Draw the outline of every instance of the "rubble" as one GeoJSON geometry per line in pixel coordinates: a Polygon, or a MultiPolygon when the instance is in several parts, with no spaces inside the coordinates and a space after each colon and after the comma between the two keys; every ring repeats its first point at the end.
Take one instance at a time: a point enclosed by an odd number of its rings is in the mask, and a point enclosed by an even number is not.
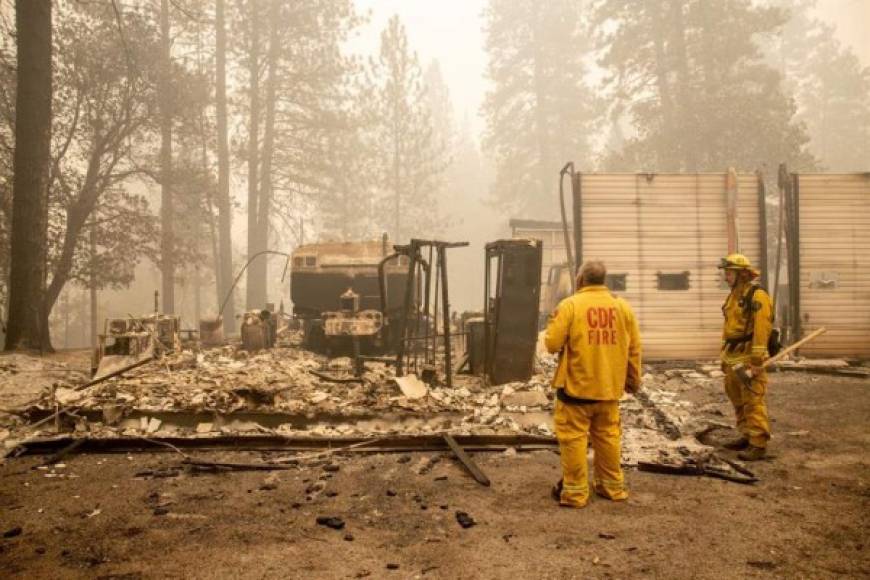
{"type": "MultiPolygon", "coordinates": [[[[553,395],[549,383],[557,358],[543,354],[536,359],[535,373],[528,381],[492,386],[473,376],[456,376],[452,388],[436,382],[428,386],[413,375],[396,378],[394,368],[380,361],[367,361],[358,382],[336,382],[318,377],[310,371],[322,371],[330,377],[353,376],[353,360],[346,357],[333,359],[299,348],[298,336],[284,336],[277,347],[250,354],[236,345],[167,353],[161,358],[84,389],[88,377],[61,364],[26,357],[7,356],[0,359],[0,372],[15,377],[32,367],[45,370],[45,376],[34,373],[41,388],[30,392],[31,399],[4,417],[0,438],[7,450],[13,450],[18,441],[51,435],[57,427],[74,437],[105,438],[177,437],[208,438],[235,435],[271,434],[286,437],[385,437],[399,435],[495,435],[528,434],[553,438],[553,395]],[[54,370],[62,370],[61,379],[54,379],[54,370]]],[[[713,448],[698,441],[694,435],[710,424],[709,414],[680,399],[679,393],[718,382],[719,365],[713,362],[683,368],[645,369],[641,395],[625,397],[621,404],[624,430],[623,461],[625,465],[707,456],[713,448]]],[[[241,467],[220,465],[221,470],[241,467]]]]}

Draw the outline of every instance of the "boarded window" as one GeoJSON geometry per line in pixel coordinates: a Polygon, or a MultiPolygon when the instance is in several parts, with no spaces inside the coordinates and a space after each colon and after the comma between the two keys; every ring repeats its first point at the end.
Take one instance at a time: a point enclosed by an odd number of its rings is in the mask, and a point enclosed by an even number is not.
{"type": "Polygon", "coordinates": [[[605,280],[605,284],[610,290],[615,292],[620,291],[626,291],[627,287],[627,274],[624,273],[620,274],[607,274],[605,280]]]}
{"type": "Polygon", "coordinates": [[[314,256],[309,256],[305,257],[305,265],[308,266],[315,266],[316,264],[316,257],[314,256]]]}
{"type": "Polygon", "coordinates": [[[689,290],[690,286],[689,279],[689,271],[685,271],[680,273],[666,273],[658,272],[657,275],[658,281],[657,288],[660,290],[670,291],[689,290]]]}

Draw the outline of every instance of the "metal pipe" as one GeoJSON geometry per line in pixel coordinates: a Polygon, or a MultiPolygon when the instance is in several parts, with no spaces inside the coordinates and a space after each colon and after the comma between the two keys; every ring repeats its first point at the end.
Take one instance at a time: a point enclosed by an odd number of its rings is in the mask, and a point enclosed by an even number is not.
{"type": "Polygon", "coordinates": [[[571,273],[572,290],[576,290],[576,286],[575,277],[576,267],[570,241],[570,236],[568,231],[567,218],[564,200],[564,189],[563,185],[566,174],[574,174],[574,166],[573,162],[568,162],[560,171],[559,186],[560,206],[563,230],[564,241],[567,255],[567,260],[571,273]]]}
{"type": "MultiPolygon", "coordinates": [[[[281,255],[287,257],[289,261],[290,254],[283,252],[268,250],[263,250],[251,256],[236,276],[224,300],[218,313],[218,318],[221,317],[225,307],[232,295],[235,287],[248,266],[257,258],[262,255],[267,254],[281,255]]],[[[285,273],[286,271],[286,265],[285,267],[285,273]]]]}

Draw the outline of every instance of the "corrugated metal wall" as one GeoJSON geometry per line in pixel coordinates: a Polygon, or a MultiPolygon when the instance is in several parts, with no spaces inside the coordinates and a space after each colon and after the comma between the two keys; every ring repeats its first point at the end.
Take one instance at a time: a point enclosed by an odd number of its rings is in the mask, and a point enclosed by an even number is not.
{"type": "Polygon", "coordinates": [[[870,357],[870,173],[858,174],[798,174],[793,176],[795,192],[798,201],[799,289],[798,313],[803,335],[823,325],[828,329],[827,333],[800,350],[801,354],[809,356],[870,357]]]}
{"type": "MultiPolygon", "coordinates": [[[[627,273],[626,291],[621,293],[632,305],[639,318],[647,359],[691,359],[718,356],[722,325],[721,306],[728,292],[716,267],[720,258],[727,253],[726,173],[712,174],[586,174],[582,178],[583,236],[583,259],[603,259],[611,274],[627,273]],[[677,274],[688,271],[689,285],[688,290],[661,290],[658,283],[658,274],[677,274]]],[[[738,217],[741,250],[757,265],[760,259],[759,183],[755,174],[739,174],[738,179],[738,217]]]]}
{"type": "MultiPolygon", "coordinates": [[[[626,274],[626,290],[618,293],[629,301],[638,315],[644,342],[645,357],[649,359],[685,360],[718,357],[722,325],[721,306],[728,292],[716,267],[720,258],[727,253],[727,215],[726,172],[701,174],[582,174],[582,259],[603,259],[610,274],[626,274]],[[659,290],[659,274],[680,274],[688,271],[689,288],[685,290],[659,290]]],[[[756,174],[738,174],[738,206],[740,249],[757,265],[761,260],[759,193],[759,182],[756,174]]],[[[524,237],[538,237],[540,232],[523,231],[524,237]]],[[[561,257],[564,261],[564,243],[560,242],[561,257]]]]}

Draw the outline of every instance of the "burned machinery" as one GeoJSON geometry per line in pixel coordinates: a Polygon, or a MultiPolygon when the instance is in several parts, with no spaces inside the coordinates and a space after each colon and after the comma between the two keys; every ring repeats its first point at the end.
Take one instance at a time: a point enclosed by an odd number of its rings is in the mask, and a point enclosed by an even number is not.
{"type": "Polygon", "coordinates": [[[98,345],[94,353],[93,367],[95,377],[104,376],[119,368],[154,358],[161,353],[180,349],[180,319],[176,316],[157,314],[152,314],[141,317],[109,318],[105,320],[104,332],[98,335],[98,345]]]}

